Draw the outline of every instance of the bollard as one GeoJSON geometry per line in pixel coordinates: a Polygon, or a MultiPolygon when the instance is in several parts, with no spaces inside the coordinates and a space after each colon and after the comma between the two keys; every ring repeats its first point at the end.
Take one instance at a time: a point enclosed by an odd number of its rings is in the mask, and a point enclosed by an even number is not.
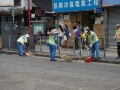
{"type": "Polygon", "coordinates": [[[60,42],[60,37],[56,37],[58,38],[58,52],[60,56],[60,44],[61,40],[60,42]]]}
{"type": "Polygon", "coordinates": [[[9,34],[9,49],[7,50],[10,50],[11,44],[10,46],[11,39],[9,34]]]}
{"type": "Polygon", "coordinates": [[[73,52],[75,55],[75,43],[73,43],[73,52]]]}
{"type": "Polygon", "coordinates": [[[81,38],[79,38],[79,43],[80,41],[79,45],[79,49],[80,55],[80,57],[82,52],[81,49],[82,44],[81,46],[82,42],[81,44],[81,38]]]}
{"type": "Polygon", "coordinates": [[[40,53],[42,53],[42,47],[41,49],[42,42],[41,35],[40,38],[40,53]]]}

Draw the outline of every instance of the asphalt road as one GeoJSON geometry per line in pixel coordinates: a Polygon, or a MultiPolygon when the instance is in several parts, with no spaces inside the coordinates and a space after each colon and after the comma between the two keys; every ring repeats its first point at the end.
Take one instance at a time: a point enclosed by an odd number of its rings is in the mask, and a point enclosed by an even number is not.
{"type": "Polygon", "coordinates": [[[14,55],[8,55],[0,54],[0,90],[120,90],[120,67],[119,65],[98,63],[83,63],[75,62],[71,63],[60,60],[59,60],[55,62],[50,62],[48,58],[40,57],[42,58],[32,57],[21,57],[14,55]]]}

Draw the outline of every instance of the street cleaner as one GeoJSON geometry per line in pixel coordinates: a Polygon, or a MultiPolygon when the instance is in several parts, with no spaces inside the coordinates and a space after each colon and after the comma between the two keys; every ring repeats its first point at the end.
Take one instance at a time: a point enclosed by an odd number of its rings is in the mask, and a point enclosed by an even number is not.
{"type": "Polygon", "coordinates": [[[24,49],[25,43],[27,43],[29,39],[29,34],[27,34],[22,36],[17,40],[18,52],[19,56],[24,56],[24,49]]]}
{"type": "Polygon", "coordinates": [[[56,29],[52,29],[50,33],[49,34],[49,41],[47,42],[47,46],[49,46],[50,52],[50,61],[56,61],[55,58],[57,46],[58,42],[57,37],[58,31],[56,29]]]}
{"type": "Polygon", "coordinates": [[[87,32],[87,36],[90,44],[91,52],[91,57],[93,60],[97,60],[100,59],[99,49],[98,38],[95,32],[91,31],[88,27],[86,30],[87,32]],[[96,58],[94,58],[95,50],[96,52],[96,58]]]}

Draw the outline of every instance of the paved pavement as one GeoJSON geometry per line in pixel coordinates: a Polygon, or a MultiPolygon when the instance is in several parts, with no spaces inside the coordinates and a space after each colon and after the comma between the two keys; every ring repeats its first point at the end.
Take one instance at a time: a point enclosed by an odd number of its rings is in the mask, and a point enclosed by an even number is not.
{"type": "MultiPolygon", "coordinates": [[[[104,58],[104,52],[101,48],[100,51],[100,53],[101,59],[96,62],[109,63],[116,64],[120,64],[120,60],[118,58],[117,61],[115,57],[117,56],[117,55],[116,51],[117,53],[116,49],[107,49],[106,54],[106,58],[104,58]]],[[[34,55],[39,56],[49,57],[49,48],[47,46],[43,45],[41,47],[41,51],[43,52],[40,52],[40,45],[36,45],[35,47],[37,48],[33,51],[34,55]]],[[[62,49],[63,52],[68,55],[72,57],[73,59],[78,60],[82,57],[77,56],[77,53],[79,50],[74,51],[73,49],[66,50],[62,49]]],[[[0,53],[14,54],[18,54],[18,52],[16,51],[8,50],[2,49],[4,50],[0,50],[0,53]]],[[[86,54],[88,57],[90,55],[90,51],[87,51],[86,54]]],[[[60,57],[58,53],[59,52],[57,49],[57,53],[56,57],[59,58],[60,57]]]]}
{"type": "Polygon", "coordinates": [[[0,54],[0,90],[120,90],[120,66],[118,65],[110,64],[106,64],[88,63],[90,64],[74,62],[75,63],[69,63],[58,59],[58,61],[56,62],[50,62],[49,59],[48,59],[44,57],[36,58],[38,57],[20,57],[17,55],[8,55],[0,54]]]}

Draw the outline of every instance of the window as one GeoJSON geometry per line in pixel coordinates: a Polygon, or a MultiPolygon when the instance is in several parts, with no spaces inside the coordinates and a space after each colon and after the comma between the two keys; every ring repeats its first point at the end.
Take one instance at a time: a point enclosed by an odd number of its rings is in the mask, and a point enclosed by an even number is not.
{"type": "Polygon", "coordinates": [[[21,0],[14,0],[14,6],[21,6],[21,0]]]}

